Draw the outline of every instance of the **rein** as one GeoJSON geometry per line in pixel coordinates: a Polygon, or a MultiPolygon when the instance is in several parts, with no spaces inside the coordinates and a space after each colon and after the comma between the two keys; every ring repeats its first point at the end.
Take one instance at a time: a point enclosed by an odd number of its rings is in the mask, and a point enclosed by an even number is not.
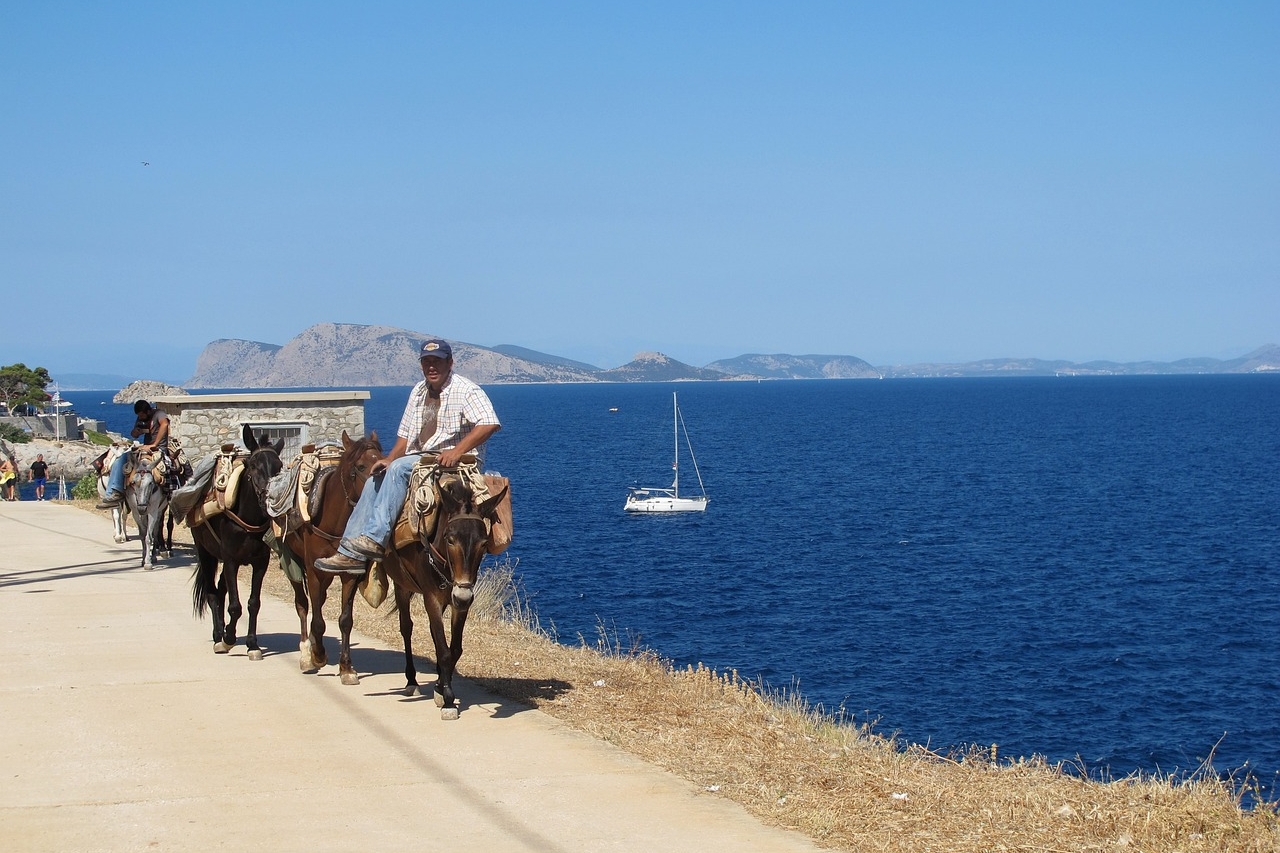
{"type": "Polygon", "coordinates": [[[453,525],[457,522],[472,519],[483,521],[482,517],[473,513],[463,513],[449,518],[444,524],[439,527],[439,535],[433,538],[432,542],[428,543],[427,553],[429,566],[436,574],[440,580],[438,587],[442,589],[449,589],[455,585],[451,576],[445,573],[444,568],[448,566],[448,560],[438,549],[434,539],[443,538],[444,534],[448,527],[453,525]]]}
{"type": "MultiPolygon", "coordinates": [[[[335,473],[339,476],[344,498],[348,507],[353,508],[358,504],[359,490],[353,500],[349,486],[354,487],[358,471],[356,460],[360,454],[352,454],[348,471],[343,471],[343,465],[348,463],[345,458],[339,462],[338,469],[335,473]]],[[[312,533],[331,543],[340,543],[343,537],[341,532],[335,535],[323,530],[313,522],[309,520],[303,525],[312,533]]],[[[355,449],[359,450],[361,446],[357,445],[355,449]]]]}
{"type": "MultiPolygon", "coordinates": [[[[244,520],[230,507],[225,507],[222,513],[231,520],[245,532],[251,534],[262,534],[270,527],[270,518],[260,524],[254,525],[244,520]]],[[[258,489],[251,476],[248,476],[249,485],[260,507],[264,509],[267,505],[267,499],[258,489]]],[[[255,450],[250,453],[250,461],[255,453],[264,452],[261,450],[255,450]]],[[[244,464],[247,473],[249,466],[249,459],[244,464]]]]}

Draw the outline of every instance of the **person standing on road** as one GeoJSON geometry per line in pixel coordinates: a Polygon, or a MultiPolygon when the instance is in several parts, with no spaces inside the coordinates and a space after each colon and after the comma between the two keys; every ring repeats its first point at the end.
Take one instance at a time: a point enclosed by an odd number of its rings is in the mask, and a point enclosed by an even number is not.
{"type": "Polygon", "coordinates": [[[319,571],[361,574],[367,570],[369,561],[381,559],[405,502],[413,468],[420,453],[439,453],[438,464],[445,469],[455,467],[466,453],[476,456],[482,464],[485,442],[502,427],[488,397],[476,383],[452,372],[453,364],[451,345],[435,338],[424,343],[420,351],[420,365],[424,378],[410,393],[393,448],[384,459],[376,462],[347,524],[336,555],[314,562],[319,571]]]}
{"type": "Polygon", "coordinates": [[[44,460],[43,454],[38,454],[35,461],[30,465],[29,472],[29,480],[35,485],[36,500],[41,501],[45,500],[44,494],[48,475],[48,465],[44,460]]]}

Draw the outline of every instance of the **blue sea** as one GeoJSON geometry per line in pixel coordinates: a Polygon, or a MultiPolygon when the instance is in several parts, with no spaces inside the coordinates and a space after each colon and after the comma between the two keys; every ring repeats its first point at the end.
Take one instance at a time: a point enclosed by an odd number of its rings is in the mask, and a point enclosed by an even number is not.
{"type": "MultiPolygon", "coordinates": [[[[1119,777],[1138,770],[1185,774],[1209,759],[1220,773],[1252,772],[1267,793],[1280,786],[1280,377],[1250,375],[492,386],[488,389],[505,427],[490,443],[488,465],[512,479],[516,536],[509,553],[539,619],[565,643],[596,642],[603,627],[613,642],[640,643],[681,666],[699,662],[802,695],[808,702],[934,749],[997,744],[1002,757],[1037,754],[1079,764],[1098,777],[1119,777]],[[672,390],[676,391],[711,502],[705,514],[636,517],[621,511],[628,486],[670,484],[672,390]]],[[[390,447],[408,388],[377,388],[366,410],[366,422],[390,447]]],[[[133,414],[103,392],[66,393],[84,416],[105,416],[111,429],[127,430],[133,414]]],[[[687,455],[681,465],[682,486],[697,484],[687,455]]]]}

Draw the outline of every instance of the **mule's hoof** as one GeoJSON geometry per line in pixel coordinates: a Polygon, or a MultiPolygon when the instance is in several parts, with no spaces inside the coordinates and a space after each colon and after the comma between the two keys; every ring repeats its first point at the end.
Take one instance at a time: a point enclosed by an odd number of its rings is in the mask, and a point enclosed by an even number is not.
{"type": "Polygon", "coordinates": [[[143,565],[143,567],[142,567],[144,571],[151,571],[155,569],[154,565],[143,565]]]}
{"type": "Polygon", "coordinates": [[[219,641],[214,644],[214,650],[215,654],[224,654],[228,653],[231,647],[221,641],[219,641]]]}
{"type": "Polygon", "coordinates": [[[358,673],[353,671],[341,673],[340,678],[342,685],[354,686],[360,684],[360,679],[358,673]]]}
{"type": "Polygon", "coordinates": [[[442,694],[439,690],[433,690],[433,699],[437,708],[444,708],[445,704],[444,696],[442,694]]]}
{"type": "Polygon", "coordinates": [[[443,708],[441,710],[441,719],[447,721],[457,720],[459,717],[459,710],[456,706],[443,708]]]}
{"type": "Polygon", "coordinates": [[[264,656],[262,651],[259,649],[248,650],[247,655],[248,659],[252,661],[258,661],[262,660],[264,656]]]}
{"type": "Polygon", "coordinates": [[[403,695],[407,697],[413,697],[419,693],[419,686],[415,684],[408,684],[403,689],[403,695]]]}

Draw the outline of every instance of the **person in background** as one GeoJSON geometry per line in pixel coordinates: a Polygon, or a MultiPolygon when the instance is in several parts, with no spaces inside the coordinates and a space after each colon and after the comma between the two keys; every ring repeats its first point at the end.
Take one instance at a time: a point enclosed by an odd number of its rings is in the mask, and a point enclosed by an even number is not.
{"type": "Polygon", "coordinates": [[[488,397],[475,382],[452,373],[453,361],[451,345],[435,338],[424,343],[420,351],[420,367],[425,378],[411,390],[397,434],[396,443],[386,457],[375,464],[347,524],[336,555],[315,562],[315,567],[324,572],[361,574],[367,570],[369,561],[381,559],[392,533],[392,529],[404,505],[413,468],[421,453],[438,453],[440,467],[454,468],[466,453],[483,459],[484,443],[502,427],[488,397]]]}
{"type": "MultiPolygon", "coordinates": [[[[147,452],[158,448],[166,450],[169,433],[169,417],[163,411],[153,408],[147,400],[137,400],[134,405],[136,420],[131,432],[132,437],[141,441],[138,451],[147,452]]],[[[107,493],[103,500],[96,507],[100,509],[107,509],[119,506],[123,500],[125,485],[125,469],[129,457],[129,453],[122,453],[113,462],[108,480],[107,493]]]]}
{"type": "Polygon", "coordinates": [[[6,455],[0,461],[0,491],[3,491],[3,498],[7,501],[11,501],[16,500],[15,491],[17,480],[17,470],[11,459],[6,455]]]}
{"type": "Polygon", "coordinates": [[[48,465],[44,460],[43,454],[38,454],[35,461],[30,465],[29,472],[29,480],[35,485],[36,500],[41,501],[45,500],[44,494],[48,475],[48,465]]]}

